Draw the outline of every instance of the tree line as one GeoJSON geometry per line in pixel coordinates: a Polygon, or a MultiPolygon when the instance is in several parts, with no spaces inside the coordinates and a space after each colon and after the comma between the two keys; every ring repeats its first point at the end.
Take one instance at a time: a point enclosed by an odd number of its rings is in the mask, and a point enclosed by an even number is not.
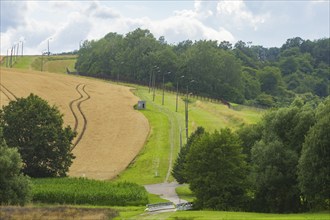
{"type": "Polygon", "coordinates": [[[164,37],[156,39],[149,30],[143,30],[138,28],[124,36],[116,33],[109,33],[99,40],[85,41],[77,53],[78,57],[75,68],[79,74],[116,80],[127,81],[145,85],[149,85],[152,74],[156,75],[156,85],[161,86],[163,76],[168,89],[174,88],[179,81],[179,89],[183,92],[191,80],[197,82],[189,86],[192,93],[211,98],[227,100],[233,102],[270,107],[287,105],[292,102],[297,95],[302,96],[325,97],[329,95],[330,66],[330,38],[321,39],[313,41],[304,40],[299,37],[289,39],[280,47],[266,48],[262,46],[256,46],[240,41],[233,45],[226,41],[220,42],[208,40],[193,41],[187,40],[174,45],[167,43],[164,37]]]}
{"type": "Polygon", "coordinates": [[[172,174],[179,183],[189,183],[191,189],[196,195],[195,207],[199,208],[231,211],[235,210],[279,213],[302,212],[313,210],[330,210],[330,172],[330,96],[322,102],[308,101],[298,98],[290,106],[267,112],[259,123],[243,127],[234,132],[228,129],[208,133],[201,126],[191,135],[187,143],[180,151],[173,168],[172,174]]]}

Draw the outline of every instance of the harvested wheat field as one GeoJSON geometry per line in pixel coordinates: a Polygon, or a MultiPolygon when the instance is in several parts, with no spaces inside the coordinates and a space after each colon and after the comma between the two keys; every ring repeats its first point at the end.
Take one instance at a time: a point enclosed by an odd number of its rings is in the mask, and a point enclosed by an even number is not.
{"type": "Polygon", "coordinates": [[[0,83],[1,81],[1,106],[6,105],[9,101],[19,97],[27,97],[31,92],[45,99],[52,105],[56,105],[64,115],[64,121],[66,125],[70,125],[78,134],[74,141],[74,147],[73,152],[76,157],[70,169],[69,175],[77,177],[85,177],[97,179],[110,179],[116,176],[125,169],[138,153],[143,146],[149,132],[149,125],[147,119],[139,112],[133,109],[133,105],[137,103],[138,99],[131,92],[129,87],[121,86],[97,80],[69,75],[15,69],[1,68],[0,83]]]}

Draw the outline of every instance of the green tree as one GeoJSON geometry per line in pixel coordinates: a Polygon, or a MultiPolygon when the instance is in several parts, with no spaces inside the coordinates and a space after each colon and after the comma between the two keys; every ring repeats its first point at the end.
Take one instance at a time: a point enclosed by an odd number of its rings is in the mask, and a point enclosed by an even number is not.
{"type": "Polygon", "coordinates": [[[0,204],[9,205],[23,205],[29,201],[31,197],[31,187],[30,183],[29,178],[21,174],[21,169],[23,164],[20,155],[17,150],[18,149],[12,148],[8,148],[8,147],[3,137],[2,129],[0,126],[0,204]]]}
{"type": "Polygon", "coordinates": [[[187,157],[187,162],[186,166],[187,174],[187,178],[191,189],[195,194],[197,199],[195,203],[196,207],[205,208],[209,208],[219,210],[238,210],[244,208],[246,200],[246,193],[247,185],[246,181],[247,173],[247,167],[238,136],[233,133],[228,129],[222,129],[220,132],[216,131],[212,134],[206,133],[197,141],[193,143],[187,157]]]}
{"type": "Polygon", "coordinates": [[[325,102],[318,107],[317,120],[316,124],[310,129],[306,137],[299,162],[298,171],[300,188],[308,203],[314,209],[323,208],[329,209],[330,189],[329,187],[330,183],[330,177],[329,173],[330,167],[330,97],[325,102]]]}
{"type": "Polygon", "coordinates": [[[185,145],[181,148],[177,158],[174,164],[172,172],[173,177],[175,178],[177,182],[181,184],[189,182],[188,181],[186,175],[186,169],[185,171],[187,156],[188,152],[189,153],[191,145],[199,139],[200,139],[205,132],[204,128],[202,127],[198,127],[190,136],[186,145],[185,145]]]}
{"type": "Polygon", "coordinates": [[[296,58],[292,56],[288,57],[286,57],[281,60],[280,65],[282,74],[286,75],[291,74],[297,71],[298,67],[298,62],[296,58]]]}
{"type": "Polygon", "coordinates": [[[243,150],[242,152],[247,156],[246,158],[249,163],[251,162],[251,150],[255,143],[261,139],[262,138],[262,134],[263,128],[261,124],[254,124],[250,125],[247,125],[243,127],[242,127],[236,131],[239,137],[242,142],[243,150]]]}
{"type": "Polygon", "coordinates": [[[260,141],[255,144],[252,150],[253,172],[255,188],[255,198],[254,209],[258,211],[265,212],[281,213],[290,212],[296,212],[300,210],[300,192],[297,186],[296,173],[296,168],[298,157],[297,153],[291,149],[287,149],[281,141],[274,139],[270,142],[260,141]]]}
{"type": "Polygon", "coordinates": [[[258,73],[259,80],[261,85],[261,90],[267,94],[272,95],[278,95],[280,90],[279,89],[283,84],[282,79],[281,72],[279,68],[275,67],[270,67],[268,66],[264,68],[258,73]]]}
{"type": "Polygon", "coordinates": [[[265,115],[261,123],[262,131],[261,139],[253,145],[251,152],[251,164],[253,168],[252,175],[254,179],[255,191],[255,210],[265,212],[278,212],[282,213],[289,212],[298,212],[305,208],[301,201],[301,194],[298,186],[297,171],[297,166],[305,136],[315,121],[313,106],[307,104],[303,104],[302,100],[296,100],[292,106],[271,111],[265,115]]]}
{"type": "Polygon", "coordinates": [[[20,98],[15,101],[11,101],[8,105],[3,107],[3,111],[1,114],[1,125],[3,128],[4,137],[10,147],[18,147],[18,150],[22,157],[24,165],[23,170],[24,173],[32,177],[44,177],[65,176],[71,164],[74,157],[71,151],[72,145],[72,141],[75,136],[75,134],[70,127],[63,128],[63,117],[55,106],[51,107],[46,101],[35,95],[31,94],[26,98],[20,98]]]}

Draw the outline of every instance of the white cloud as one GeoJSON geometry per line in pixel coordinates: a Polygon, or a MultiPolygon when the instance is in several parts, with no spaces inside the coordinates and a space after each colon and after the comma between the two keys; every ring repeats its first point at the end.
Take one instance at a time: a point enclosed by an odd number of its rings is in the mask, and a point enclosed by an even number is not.
{"type": "Polygon", "coordinates": [[[185,15],[178,15],[171,17],[164,20],[153,22],[149,22],[148,26],[145,27],[150,29],[152,33],[158,36],[164,36],[170,42],[178,43],[178,42],[189,39],[194,40],[207,39],[218,40],[219,42],[224,40],[233,41],[234,39],[233,35],[228,31],[222,28],[220,28],[217,30],[205,25],[200,21],[195,18],[186,17],[185,15]]]}
{"type": "MultiPolygon", "coordinates": [[[[69,18],[70,18],[68,23],[67,23],[62,27],[58,28],[55,33],[50,37],[52,38],[51,43],[51,51],[57,52],[70,51],[74,50],[79,48],[79,45],[80,41],[85,40],[87,37],[89,32],[90,32],[92,25],[90,21],[85,17],[75,12],[75,13],[70,14],[69,18]]],[[[46,44],[46,41],[44,41],[44,44],[46,44]]]]}
{"type": "Polygon", "coordinates": [[[25,2],[5,1],[1,1],[0,4],[0,10],[1,34],[11,28],[15,29],[16,28],[20,26],[25,25],[26,20],[25,15],[25,13],[27,9],[27,5],[25,2]]]}
{"type": "Polygon", "coordinates": [[[222,0],[218,2],[217,7],[217,17],[222,21],[221,23],[228,27],[230,26],[239,29],[243,29],[247,26],[253,27],[254,31],[258,29],[258,25],[261,24],[265,23],[265,22],[269,16],[268,14],[258,15],[254,15],[246,6],[243,0],[229,1],[222,1],[222,0]]]}
{"type": "Polygon", "coordinates": [[[207,18],[214,15],[216,3],[216,1],[206,1],[196,0],[194,4],[195,11],[198,16],[203,19],[207,18]]]}
{"type": "Polygon", "coordinates": [[[159,3],[152,1],[141,2],[137,1],[124,2],[116,1],[1,1],[1,54],[6,54],[7,49],[20,40],[25,39],[24,45],[27,53],[34,54],[40,54],[42,50],[47,49],[47,40],[51,37],[50,45],[52,52],[59,52],[77,49],[81,40],[99,39],[110,32],[116,32],[123,35],[139,27],[148,29],[157,37],[164,36],[169,43],[176,43],[188,39],[193,40],[208,39],[221,41],[226,40],[232,43],[238,40],[249,41],[267,46],[279,46],[288,38],[297,36],[314,39],[324,37],[329,37],[329,1],[291,1],[285,2],[263,1],[257,2],[238,0],[233,1],[219,0],[205,1],[197,0],[193,1],[183,1],[179,3],[172,1],[159,3]]]}

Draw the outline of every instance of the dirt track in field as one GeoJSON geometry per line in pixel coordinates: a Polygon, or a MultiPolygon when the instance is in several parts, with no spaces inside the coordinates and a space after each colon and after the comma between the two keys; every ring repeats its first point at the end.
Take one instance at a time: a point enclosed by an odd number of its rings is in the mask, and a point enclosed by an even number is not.
{"type": "Polygon", "coordinates": [[[128,87],[120,86],[96,80],[73,76],[43,72],[1,68],[0,77],[1,90],[0,97],[1,106],[6,104],[17,97],[27,97],[31,92],[45,99],[52,105],[56,105],[64,115],[63,119],[66,125],[70,125],[72,129],[76,130],[78,134],[74,141],[74,147],[73,152],[76,157],[70,169],[69,175],[79,177],[83,176],[98,179],[110,179],[116,176],[128,166],[138,153],[143,146],[149,132],[149,125],[147,119],[139,112],[133,109],[133,105],[137,103],[138,98],[133,95],[128,87]]]}

